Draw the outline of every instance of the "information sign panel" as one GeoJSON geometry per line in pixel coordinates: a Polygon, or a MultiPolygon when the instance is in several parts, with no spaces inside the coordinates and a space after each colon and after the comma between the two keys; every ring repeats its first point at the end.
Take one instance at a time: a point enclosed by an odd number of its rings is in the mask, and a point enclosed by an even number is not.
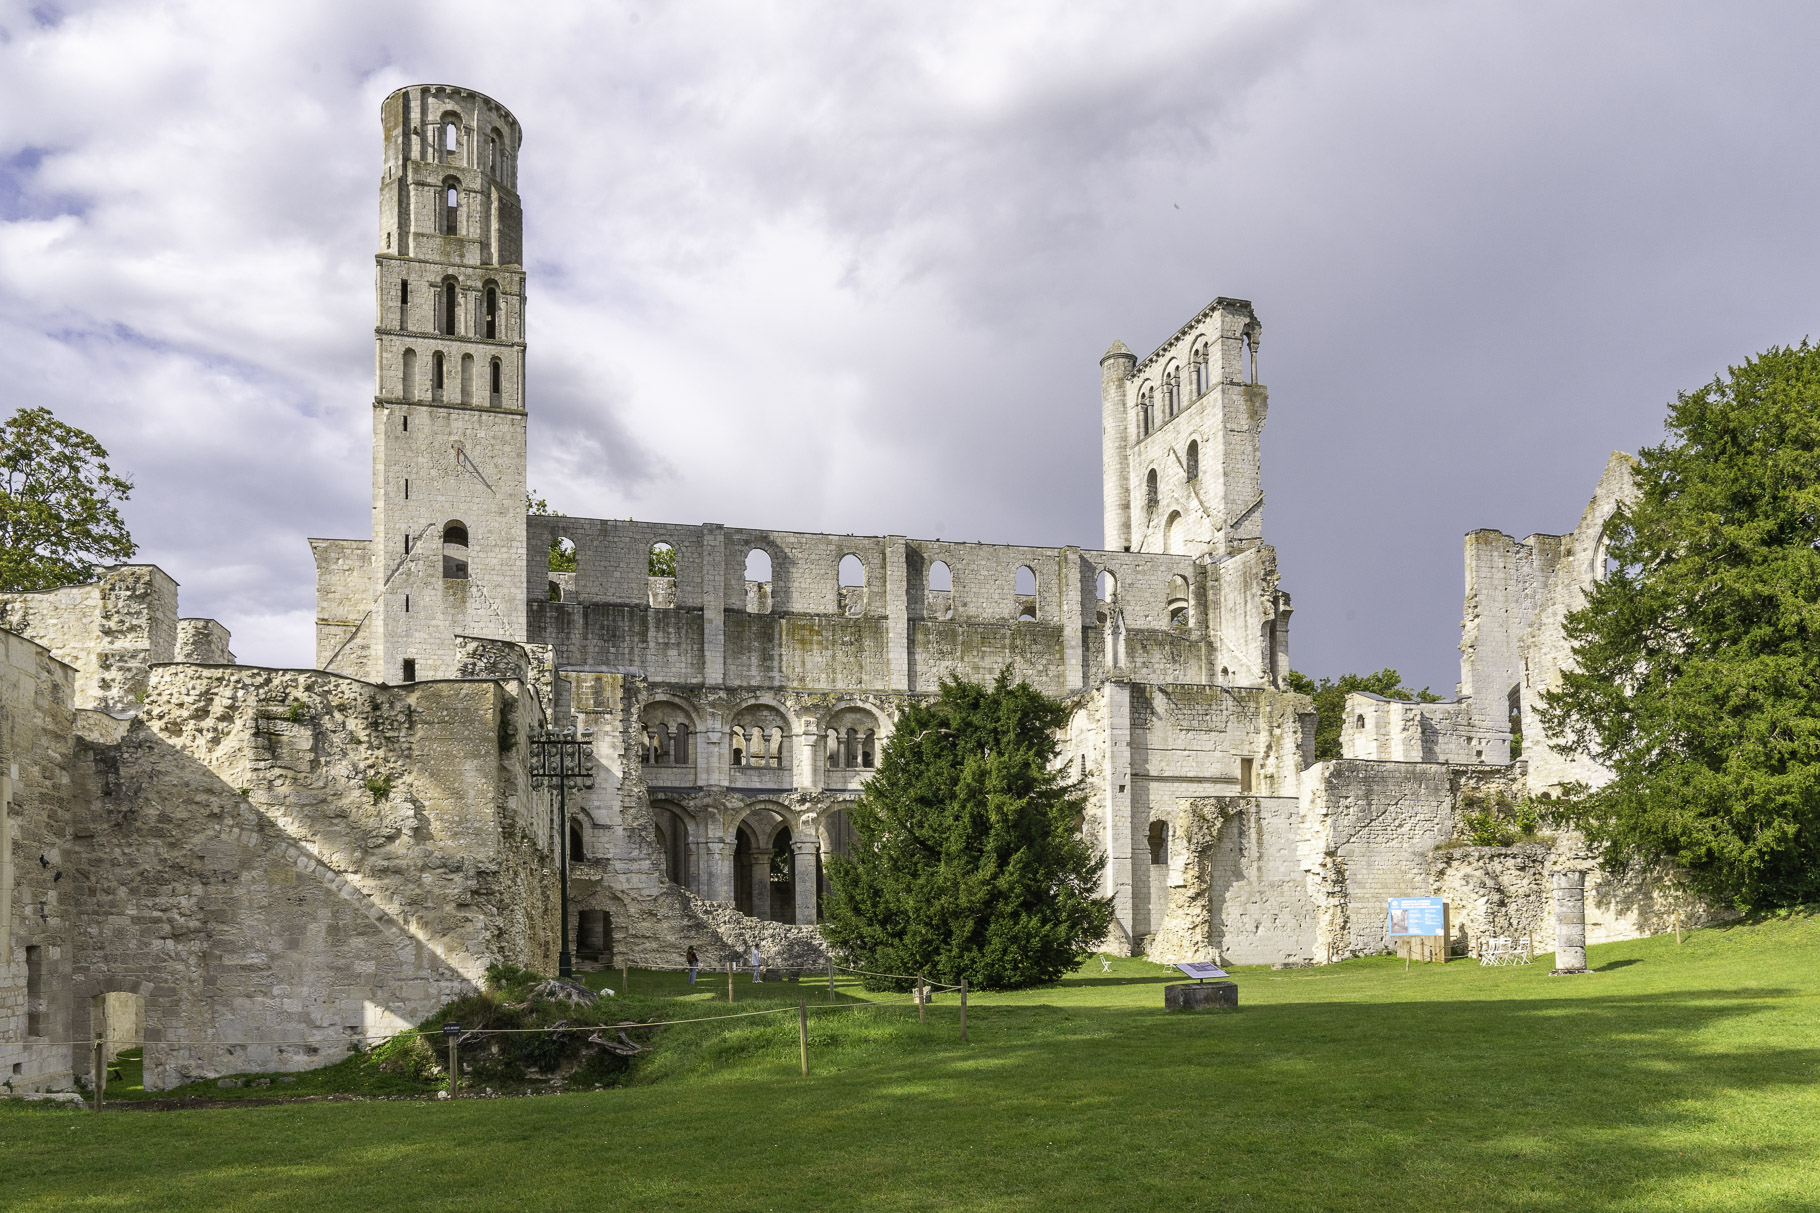
{"type": "Polygon", "coordinates": [[[1445,935],[1445,900],[1438,897],[1390,898],[1389,902],[1387,934],[1391,937],[1439,937],[1445,935]]]}
{"type": "Polygon", "coordinates": [[[1207,962],[1178,963],[1174,966],[1190,977],[1200,980],[1224,978],[1229,976],[1225,970],[1214,964],[1207,962]]]}

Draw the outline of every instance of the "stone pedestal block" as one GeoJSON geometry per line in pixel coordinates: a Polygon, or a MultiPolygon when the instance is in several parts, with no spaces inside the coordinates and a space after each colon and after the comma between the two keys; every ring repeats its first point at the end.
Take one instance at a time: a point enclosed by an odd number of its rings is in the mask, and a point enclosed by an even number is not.
{"type": "Polygon", "coordinates": [[[1177,984],[1165,986],[1165,1009],[1170,1010],[1197,1010],[1211,1008],[1237,1009],[1238,1003],[1238,993],[1236,984],[1229,981],[1177,984]]]}

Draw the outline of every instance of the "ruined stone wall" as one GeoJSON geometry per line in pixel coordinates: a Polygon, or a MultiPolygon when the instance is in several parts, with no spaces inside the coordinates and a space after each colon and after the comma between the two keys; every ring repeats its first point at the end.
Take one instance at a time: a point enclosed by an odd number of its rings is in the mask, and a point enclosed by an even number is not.
{"type": "Polygon", "coordinates": [[[46,646],[56,657],[77,669],[76,705],[118,713],[132,713],[144,694],[151,665],[174,659],[178,633],[178,584],[154,565],[124,565],[102,570],[95,581],[44,591],[0,594],[0,627],[46,646]]]}
{"type": "Polygon", "coordinates": [[[554,825],[525,775],[526,740],[541,712],[520,683],[446,682],[387,689],[324,673],[168,664],[155,668],[141,717],[87,742],[76,797],[89,811],[74,833],[73,894],[93,928],[75,947],[71,1030],[84,1034],[88,995],[130,990],[146,998],[147,1084],[162,1085],[235,1070],[303,1068],[335,1060],[354,1037],[410,1024],[476,984],[495,959],[547,970],[554,967],[556,892],[551,855],[554,825]],[[311,1041],[306,1045],[225,1043],[311,1041]]]}
{"type": "Polygon", "coordinates": [[[201,618],[184,618],[178,620],[178,636],[173,660],[180,662],[200,664],[236,664],[236,658],[230,649],[231,637],[228,629],[213,619],[201,618]]]}
{"type": "Polygon", "coordinates": [[[316,566],[316,668],[370,681],[379,680],[373,665],[373,640],[376,630],[372,618],[374,574],[372,567],[372,543],[366,540],[310,539],[316,566]]]}
{"type": "Polygon", "coordinates": [[[1508,761],[1511,696],[1522,680],[1521,636],[1528,629],[1568,546],[1563,536],[1532,534],[1520,542],[1493,529],[1470,532],[1465,539],[1466,591],[1462,624],[1461,677],[1456,694],[1472,705],[1476,726],[1486,740],[1486,760],[1508,761]]]}
{"type": "Polygon", "coordinates": [[[1301,825],[1300,801],[1292,797],[1220,796],[1183,799],[1178,810],[1181,844],[1171,859],[1171,881],[1167,917],[1148,950],[1150,960],[1167,964],[1205,960],[1235,964],[1295,963],[1318,956],[1318,915],[1300,853],[1301,825]]]}
{"type": "Polygon", "coordinates": [[[1613,452],[1577,527],[1564,545],[1561,559],[1531,622],[1519,640],[1522,665],[1522,713],[1525,724],[1525,757],[1529,763],[1531,786],[1539,792],[1573,781],[1597,786],[1609,780],[1609,771],[1590,759],[1561,752],[1540,723],[1541,695],[1559,684],[1562,669],[1571,663],[1571,647],[1564,633],[1564,617],[1584,605],[1589,588],[1604,575],[1604,529],[1612,514],[1637,492],[1633,475],[1634,457],[1613,452]]]}
{"type": "Polygon", "coordinates": [[[47,648],[9,632],[0,632],[0,1082],[8,1092],[70,1086],[72,1078],[68,1028],[71,1009],[70,969],[72,937],[80,931],[80,905],[72,901],[73,882],[68,877],[71,815],[70,758],[73,744],[77,671],[53,656],[47,648]]]}
{"type": "Polygon", "coordinates": [[[1421,703],[1389,699],[1373,693],[1354,692],[1347,695],[1341,732],[1342,754],[1344,758],[1376,761],[1475,763],[1508,761],[1508,732],[1483,733],[1471,701],[1421,703]]]}

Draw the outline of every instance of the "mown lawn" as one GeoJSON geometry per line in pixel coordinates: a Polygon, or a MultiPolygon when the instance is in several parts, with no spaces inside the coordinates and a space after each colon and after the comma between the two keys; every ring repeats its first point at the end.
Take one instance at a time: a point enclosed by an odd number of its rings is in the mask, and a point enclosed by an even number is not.
{"type": "MultiPolygon", "coordinates": [[[[1550,979],[1546,959],[1521,970],[1369,960],[1301,971],[1240,970],[1241,1011],[1168,1016],[1159,1007],[1169,971],[1136,960],[1088,968],[1056,989],[972,999],[969,1045],[959,1044],[953,999],[938,1002],[925,1029],[905,1007],[820,1011],[811,1021],[812,1077],[799,1078],[795,1015],[676,1029],[628,1088],[525,1099],[294,1104],[219,1110],[86,1112],[15,1104],[0,1106],[0,1208],[62,1209],[706,1209],[928,1209],[1769,1210],[1820,1210],[1820,921],[1811,916],[1594,948],[1590,976],[1550,979]]],[[[700,1013],[725,1008],[725,977],[667,1005],[700,1013]]],[[[635,995],[683,993],[677,978],[633,972],[635,995]]]]}

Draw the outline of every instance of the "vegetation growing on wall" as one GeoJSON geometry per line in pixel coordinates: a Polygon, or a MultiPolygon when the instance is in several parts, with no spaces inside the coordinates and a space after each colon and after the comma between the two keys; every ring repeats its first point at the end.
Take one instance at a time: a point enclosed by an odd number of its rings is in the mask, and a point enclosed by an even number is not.
{"type": "Polygon", "coordinates": [[[1289,690],[1312,696],[1317,712],[1315,756],[1316,761],[1341,758],[1341,732],[1347,693],[1369,692],[1391,699],[1409,702],[1437,702],[1443,698],[1425,687],[1418,692],[1402,686],[1399,672],[1392,668],[1385,668],[1370,674],[1344,674],[1336,681],[1322,676],[1319,682],[1293,669],[1287,681],[1289,690]]]}
{"type": "Polygon", "coordinates": [[[110,471],[107,452],[89,433],[58,421],[47,408],[21,408],[0,427],[0,591],[35,591],[92,580],[97,564],[129,560],[137,549],[116,506],[130,496],[132,482],[110,471]]]}
{"type": "Polygon", "coordinates": [[[1820,349],[1772,348],[1696,391],[1680,394],[1668,410],[1668,442],[1642,451],[1634,473],[1640,497],[1609,520],[1601,569],[1584,607],[1565,619],[1574,658],[1559,687],[1543,696],[1542,721],[1564,746],[1612,769],[1612,782],[1568,800],[1567,810],[1610,861],[1669,859],[1680,865],[1699,892],[1746,909],[1820,900],[1820,349]]]}
{"type": "MultiPolygon", "coordinates": [[[[549,545],[548,566],[551,572],[575,572],[578,566],[576,554],[572,546],[568,548],[563,547],[561,537],[553,536],[549,545]]],[[[527,491],[526,496],[526,512],[531,516],[566,517],[561,512],[551,509],[547,501],[527,491]]]]}
{"type": "Polygon", "coordinates": [[[857,968],[895,974],[925,973],[936,981],[988,988],[1020,988],[1057,981],[1103,940],[1111,920],[1111,902],[1095,894],[1104,862],[1074,829],[1086,799],[1053,765],[1057,754],[1056,732],[1067,720],[1066,708],[1022,682],[1012,683],[1007,669],[988,687],[960,679],[945,680],[937,699],[904,708],[874,773],[849,815],[857,840],[849,856],[831,857],[831,893],[825,901],[823,930],[834,949],[857,968]]]}

